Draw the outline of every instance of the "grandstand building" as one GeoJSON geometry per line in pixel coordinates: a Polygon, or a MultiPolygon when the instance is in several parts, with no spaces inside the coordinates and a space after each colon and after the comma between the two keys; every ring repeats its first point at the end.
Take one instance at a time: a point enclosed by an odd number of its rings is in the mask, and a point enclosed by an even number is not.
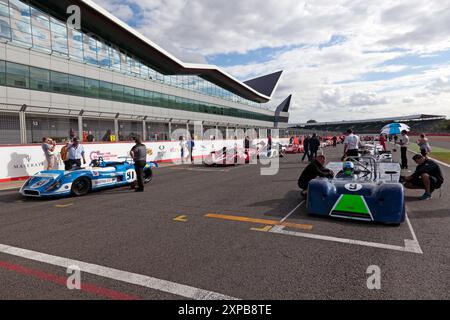
{"type": "Polygon", "coordinates": [[[360,134],[378,134],[385,125],[390,123],[397,122],[404,123],[411,127],[411,133],[424,133],[442,132],[443,129],[442,124],[446,121],[446,116],[419,114],[421,115],[416,115],[396,117],[361,120],[313,123],[291,124],[289,131],[293,132],[316,132],[337,134],[341,134],[350,128],[360,134]]]}
{"type": "Polygon", "coordinates": [[[170,140],[170,132],[183,127],[193,132],[193,123],[200,123],[203,130],[212,129],[226,137],[227,129],[257,129],[288,128],[290,97],[277,108],[270,109],[267,105],[273,96],[281,76],[282,71],[243,82],[239,81],[215,66],[185,63],[176,58],[100,7],[89,0],[0,0],[0,144],[25,144],[41,142],[42,136],[48,136],[60,141],[73,134],[88,141],[128,141],[135,135],[142,135],[147,141],[170,140]],[[71,16],[67,9],[73,5],[79,6],[81,15],[81,28],[76,28],[65,22],[71,16]]]}

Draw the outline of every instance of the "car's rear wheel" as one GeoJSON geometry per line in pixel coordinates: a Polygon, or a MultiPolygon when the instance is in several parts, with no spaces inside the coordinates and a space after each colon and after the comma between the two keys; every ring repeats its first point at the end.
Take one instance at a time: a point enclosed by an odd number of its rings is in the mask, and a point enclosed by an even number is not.
{"type": "Polygon", "coordinates": [[[144,171],[144,183],[147,184],[151,182],[153,178],[153,173],[152,169],[148,169],[144,171]]]}
{"type": "Polygon", "coordinates": [[[91,189],[91,180],[85,177],[82,177],[77,179],[72,183],[71,191],[73,195],[78,196],[82,196],[88,193],[91,189]]]}

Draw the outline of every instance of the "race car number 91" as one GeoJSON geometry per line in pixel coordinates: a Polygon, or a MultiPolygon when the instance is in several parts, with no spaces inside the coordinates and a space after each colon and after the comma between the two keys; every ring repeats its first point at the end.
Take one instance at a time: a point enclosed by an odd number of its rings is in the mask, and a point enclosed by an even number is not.
{"type": "Polygon", "coordinates": [[[135,170],[127,170],[125,176],[127,182],[134,182],[136,179],[136,174],[135,170]]]}

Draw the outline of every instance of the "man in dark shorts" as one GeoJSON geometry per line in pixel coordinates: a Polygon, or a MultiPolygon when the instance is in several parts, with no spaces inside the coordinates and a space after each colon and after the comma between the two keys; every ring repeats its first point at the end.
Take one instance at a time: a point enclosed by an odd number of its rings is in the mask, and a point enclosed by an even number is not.
{"type": "Polygon", "coordinates": [[[416,171],[411,176],[407,177],[401,177],[401,181],[405,183],[404,186],[408,189],[424,189],[425,193],[420,197],[420,200],[428,200],[432,198],[432,194],[435,190],[440,188],[443,184],[444,180],[441,170],[437,163],[417,153],[413,158],[417,165],[416,171]]]}

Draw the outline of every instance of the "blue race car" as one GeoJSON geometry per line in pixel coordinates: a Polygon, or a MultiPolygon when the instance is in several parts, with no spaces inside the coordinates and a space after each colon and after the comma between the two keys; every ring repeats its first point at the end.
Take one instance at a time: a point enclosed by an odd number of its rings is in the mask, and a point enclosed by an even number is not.
{"type": "MultiPolygon", "coordinates": [[[[97,160],[94,160],[87,169],[76,168],[69,171],[58,170],[42,171],[29,178],[20,189],[20,193],[25,196],[34,197],[62,197],[71,195],[78,196],[82,196],[92,191],[121,186],[134,185],[137,180],[135,168],[131,160],[126,159],[120,162],[105,162],[101,157],[97,160]]],[[[153,168],[158,167],[157,163],[149,162],[144,169],[144,183],[149,183],[153,177],[153,168]]]]}
{"type": "Polygon", "coordinates": [[[311,181],[308,188],[307,203],[308,212],[312,215],[326,216],[365,221],[379,222],[394,225],[400,225],[405,219],[405,210],[404,189],[400,182],[400,164],[378,161],[372,157],[361,157],[357,158],[349,158],[354,165],[352,175],[347,175],[342,171],[343,162],[328,163],[327,168],[333,170],[335,176],[332,180],[320,178],[311,181]]]}

